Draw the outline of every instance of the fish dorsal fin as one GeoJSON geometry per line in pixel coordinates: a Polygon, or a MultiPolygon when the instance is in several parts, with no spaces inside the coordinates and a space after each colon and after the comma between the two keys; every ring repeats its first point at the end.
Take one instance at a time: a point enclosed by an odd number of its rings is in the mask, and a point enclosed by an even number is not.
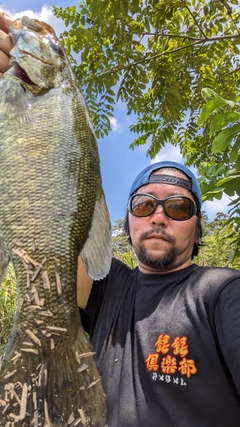
{"type": "Polygon", "coordinates": [[[111,228],[108,210],[106,204],[104,195],[102,192],[101,198],[96,201],[95,205],[94,212],[91,229],[90,229],[88,237],[81,253],[81,257],[86,271],[87,273],[92,279],[97,280],[102,278],[106,276],[109,271],[110,267],[112,254],[111,239],[111,228]]]}
{"type": "Polygon", "coordinates": [[[22,25],[26,27],[31,30],[36,31],[42,31],[43,27],[39,24],[38,24],[36,20],[31,19],[26,16],[23,16],[21,19],[21,21],[22,25]]]}

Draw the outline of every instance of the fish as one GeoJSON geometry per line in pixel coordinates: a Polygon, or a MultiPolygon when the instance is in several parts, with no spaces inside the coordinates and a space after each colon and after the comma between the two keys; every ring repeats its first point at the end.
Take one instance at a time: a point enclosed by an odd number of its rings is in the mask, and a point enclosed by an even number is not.
{"type": "Polygon", "coordinates": [[[87,272],[93,279],[100,279],[108,273],[111,261],[111,225],[102,184],[98,147],[91,119],[83,94],[77,83],[66,53],[54,31],[47,23],[24,16],[12,22],[8,33],[13,43],[11,54],[11,68],[0,77],[0,235],[0,271],[3,276],[10,258],[15,271],[18,291],[16,315],[0,368],[0,427],[7,427],[67,427],[102,427],[106,425],[106,400],[96,363],[94,351],[80,322],[76,296],[77,259],[80,253],[87,272]]]}

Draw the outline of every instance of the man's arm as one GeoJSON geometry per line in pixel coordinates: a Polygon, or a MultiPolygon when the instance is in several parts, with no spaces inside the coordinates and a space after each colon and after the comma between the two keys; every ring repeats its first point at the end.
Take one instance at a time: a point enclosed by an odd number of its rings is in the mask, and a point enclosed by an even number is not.
{"type": "Polygon", "coordinates": [[[10,68],[9,59],[9,53],[13,46],[13,45],[8,35],[8,28],[10,24],[12,21],[10,17],[6,14],[4,12],[0,12],[0,72],[4,72],[8,70],[10,68]]]}
{"type": "Polygon", "coordinates": [[[86,307],[89,297],[93,283],[93,279],[90,278],[86,272],[85,267],[84,269],[83,263],[80,256],[78,258],[77,280],[77,302],[79,307],[83,309],[86,307]]]}
{"type": "Polygon", "coordinates": [[[215,321],[218,341],[224,358],[230,372],[239,394],[240,396],[240,373],[239,369],[240,353],[240,276],[230,283],[222,290],[217,302],[215,310],[215,321]]]}

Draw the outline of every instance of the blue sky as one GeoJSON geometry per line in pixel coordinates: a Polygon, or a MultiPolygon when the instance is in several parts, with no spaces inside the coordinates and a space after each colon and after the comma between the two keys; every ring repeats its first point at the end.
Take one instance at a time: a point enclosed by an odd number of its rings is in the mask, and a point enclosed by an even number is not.
{"type": "MultiPolygon", "coordinates": [[[[116,107],[114,116],[111,120],[112,126],[112,130],[107,138],[98,140],[103,185],[112,223],[119,218],[124,218],[129,190],[133,181],[138,173],[152,162],[146,155],[147,147],[144,146],[133,150],[128,148],[135,136],[129,131],[129,125],[134,122],[134,117],[126,116],[126,109],[124,104],[119,102],[116,107]]],[[[64,30],[64,23],[52,15],[52,6],[65,7],[75,4],[77,5],[77,1],[56,0],[55,2],[46,2],[39,0],[25,0],[21,1],[17,0],[9,0],[4,3],[0,3],[0,8],[10,14],[15,18],[25,13],[29,17],[35,17],[49,23],[55,30],[58,35],[64,30]]],[[[217,211],[226,212],[226,205],[230,201],[224,198],[220,201],[208,202],[204,203],[203,209],[207,214],[210,220],[213,220],[217,211]]],[[[184,162],[177,147],[167,146],[163,148],[154,161],[171,160],[173,161],[184,162]]]]}

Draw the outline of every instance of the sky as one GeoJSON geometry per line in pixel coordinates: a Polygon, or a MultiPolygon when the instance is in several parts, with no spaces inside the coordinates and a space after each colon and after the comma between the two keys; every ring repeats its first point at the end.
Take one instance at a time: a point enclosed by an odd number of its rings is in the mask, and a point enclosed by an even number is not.
{"type": "MultiPolygon", "coordinates": [[[[179,149],[168,144],[158,153],[157,157],[153,160],[146,156],[148,146],[136,147],[133,151],[129,147],[136,136],[129,130],[129,126],[134,123],[135,117],[126,115],[126,106],[120,101],[116,106],[113,119],[111,117],[112,130],[106,138],[98,140],[98,144],[100,159],[103,186],[112,223],[118,219],[125,217],[126,207],[130,188],[133,181],[139,172],[151,163],[166,160],[174,161],[184,163],[184,159],[181,157],[179,149]]],[[[64,23],[53,15],[52,10],[53,5],[64,8],[71,5],[77,4],[77,1],[57,0],[53,1],[29,0],[9,0],[4,3],[0,1],[0,8],[11,15],[14,19],[25,14],[31,18],[35,17],[50,24],[58,35],[65,30],[64,23]]],[[[221,201],[205,202],[203,208],[211,222],[214,219],[217,212],[227,212],[228,199],[225,196],[221,201]]]]}

